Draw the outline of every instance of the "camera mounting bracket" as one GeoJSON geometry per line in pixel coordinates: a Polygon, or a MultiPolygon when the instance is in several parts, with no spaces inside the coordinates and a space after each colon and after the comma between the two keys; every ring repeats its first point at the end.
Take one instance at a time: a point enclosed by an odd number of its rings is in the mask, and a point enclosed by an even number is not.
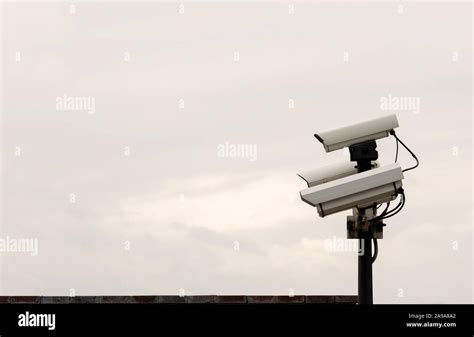
{"type": "Polygon", "coordinates": [[[375,140],[365,142],[356,144],[349,146],[350,160],[357,162],[358,173],[362,172],[367,171],[373,168],[372,161],[377,160],[378,158],[377,145],[375,140]]]}
{"type": "MultiPolygon", "coordinates": [[[[377,210],[375,204],[368,207],[360,208],[355,208],[352,216],[347,216],[347,238],[351,239],[374,238],[379,239],[383,238],[383,227],[384,225],[381,220],[376,223],[372,223],[371,219],[375,217],[377,210]]],[[[357,167],[358,173],[364,172],[370,170],[374,167],[372,162],[378,159],[377,145],[375,140],[349,145],[350,159],[352,161],[357,162],[357,167]]]]}

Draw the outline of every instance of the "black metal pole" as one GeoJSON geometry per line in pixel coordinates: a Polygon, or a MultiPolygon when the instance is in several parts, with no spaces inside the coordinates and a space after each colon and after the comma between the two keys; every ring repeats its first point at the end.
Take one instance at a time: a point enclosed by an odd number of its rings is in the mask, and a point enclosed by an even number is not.
{"type": "MultiPolygon", "coordinates": [[[[373,291],[372,268],[372,239],[373,235],[371,226],[364,231],[359,231],[359,252],[364,254],[359,254],[358,261],[358,294],[359,304],[373,304],[373,291]]],[[[349,148],[351,156],[351,161],[357,161],[357,168],[359,173],[367,171],[372,169],[372,160],[378,159],[378,153],[376,149],[377,146],[375,141],[369,141],[367,142],[353,145],[349,148]]],[[[357,214],[361,216],[365,214],[357,214]]]]}
{"type": "Polygon", "coordinates": [[[358,292],[359,304],[373,304],[372,267],[372,237],[371,233],[364,233],[363,238],[359,239],[359,247],[360,251],[364,254],[360,254],[358,258],[358,292]]]}
{"type": "MultiPolygon", "coordinates": [[[[372,223],[377,213],[377,209],[374,203],[371,210],[367,206],[364,210],[357,207],[354,211],[354,216],[348,216],[348,237],[354,237],[349,231],[355,224],[359,241],[358,272],[358,303],[364,305],[369,304],[373,304],[373,287],[372,266],[373,262],[372,251],[372,241],[380,228],[374,229],[374,226],[385,226],[382,222],[376,224],[372,223]]],[[[366,172],[373,168],[372,161],[378,159],[377,145],[375,140],[349,145],[350,160],[357,163],[357,169],[358,173],[366,172]]],[[[378,252],[377,241],[374,241],[374,249],[378,252]]],[[[403,188],[397,192],[403,193],[403,188]]],[[[393,129],[390,134],[394,135],[393,129]]]]}

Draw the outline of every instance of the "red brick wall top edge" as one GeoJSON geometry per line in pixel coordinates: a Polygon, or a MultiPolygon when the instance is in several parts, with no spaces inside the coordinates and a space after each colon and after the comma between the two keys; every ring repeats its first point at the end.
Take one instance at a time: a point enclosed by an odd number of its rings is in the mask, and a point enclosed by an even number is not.
{"type": "Polygon", "coordinates": [[[220,296],[214,295],[192,296],[146,296],[76,296],[72,297],[64,296],[0,296],[0,304],[13,304],[17,303],[34,304],[43,304],[94,303],[189,303],[218,303],[231,304],[246,303],[250,304],[267,303],[285,303],[336,304],[340,303],[349,304],[357,304],[357,296],[339,295],[320,295],[306,296],[302,295],[288,296],[262,296],[258,295],[252,296],[234,295],[220,296]]]}

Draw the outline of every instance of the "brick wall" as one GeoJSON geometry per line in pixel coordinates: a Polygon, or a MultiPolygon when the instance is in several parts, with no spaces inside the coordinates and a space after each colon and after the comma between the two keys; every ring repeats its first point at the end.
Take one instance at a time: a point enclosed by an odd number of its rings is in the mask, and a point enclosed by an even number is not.
{"type": "Polygon", "coordinates": [[[73,297],[49,296],[0,296],[0,304],[7,303],[43,304],[52,303],[58,304],[89,303],[135,303],[139,304],[146,303],[211,303],[236,304],[283,303],[297,303],[320,304],[357,304],[357,296],[334,296],[330,295],[326,296],[253,296],[214,296],[209,296],[116,296],[77,296],[73,297]]]}

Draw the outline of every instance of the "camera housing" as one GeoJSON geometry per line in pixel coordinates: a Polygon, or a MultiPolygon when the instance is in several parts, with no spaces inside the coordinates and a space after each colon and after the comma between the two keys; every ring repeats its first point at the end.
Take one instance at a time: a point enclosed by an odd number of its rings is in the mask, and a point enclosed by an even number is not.
{"type": "Polygon", "coordinates": [[[395,114],[392,114],[347,126],[332,130],[315,134],[316,139],[322,143],[326,152],[330,152],[336,150],[356,144],[372,141],[389,136],[390,131],[399,126],[397,118],[395,114]]]}
{"type": "MultiPolygon", "coordinates": [[[[333,164],[329,165],[315,169],[304,171],[297,174],[300,177],[307,183],[308,187],[312,187],[331,181],[335,180],[358,173],[358,168],[356,163],[350,162],[340,162],[333,164]]],[[[379,167],[379,164],[376,160],[371,163],[373,169],[379,167]]]]}
{"type": "Polygon", "coordinates": [[[303,201],[316,208],[321,217],[354,208],[366,208],[393,200],[397,197],[399,190],[402,186],[403,173],[399,163],[389,165],[360,173],[350,175],[342,178],[325,182],[300,191],[300,196],[303,201]]]}

